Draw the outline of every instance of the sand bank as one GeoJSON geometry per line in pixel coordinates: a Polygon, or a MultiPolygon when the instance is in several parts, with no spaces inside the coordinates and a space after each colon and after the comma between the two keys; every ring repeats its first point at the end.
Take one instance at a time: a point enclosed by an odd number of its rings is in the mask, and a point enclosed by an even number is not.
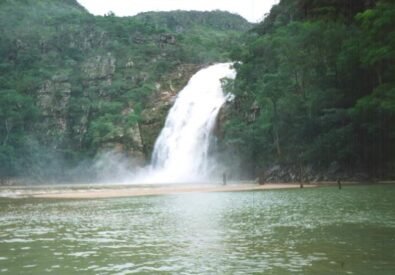
{"type": "MultiPolygon", "coordinates": [[[[254,191],[282,189],[291,189],[300,188],[300,183],[268,183],[261,185],[250,182],[234,182],[227,185],[222,185],[218,183],[192,184],[60,184],[38,185],[24,185],[0,186],[0,197],[17,198],[33,198],[74,199],[85,199],[108,198],[159,195],[189,193],[224,192],[231,192],[254,191]]],[[[337,181],[326,181],[309,184],[304,184],[304,188],[327,186],[338,187],[337,181]]],[[[363,185],[363,183],[350,181],[344,181],[341,186],[356,185],[363,185]]],[[[372,183],[364,183],[367,184],[395,184],[395,181],[380,181],[372,183]]]]}
{"type": "MultiPolygon", "coordinates": [[[[127,186],[102,186],[86,188],[61,189],[42,190],[36,190],[30,193],[25,191],[24,196],[39,198],[53,198],[76,199],[114,198],[119,197],[144,196],[188,193],[222,192],[252,191],[281,189],[300,188],[300,184],[266,184],[262,185],[252,184],[241,184],[219,185],[209,185],[211,184],[199,185],[195,184],[189,185],[185,184],[183,185],[153,185],[135,186],[131,185],[127,186]]],[[[313,184],[306,185],[305,183],[304,188],[315,187],[318,186],[313,184]]]]}

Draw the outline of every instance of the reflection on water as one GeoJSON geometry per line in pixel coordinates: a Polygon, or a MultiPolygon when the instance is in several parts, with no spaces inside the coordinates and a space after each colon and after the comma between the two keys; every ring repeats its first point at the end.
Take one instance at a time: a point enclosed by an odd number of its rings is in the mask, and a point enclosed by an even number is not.
{"type": "Polygon", "coordinates": [[[75,273],[92,274],[151,274],[155,273],[172,274],[248,274],[257,273],[272,274],[295,273],[311,274],[324,273],[357,274],[395,274],[395,186],[357,186],[342,189],[327,188],[255,192],[186,194],[164,196],[93,200],[0,199],[0,272],[11,274],[71,274],[75,273]]]}

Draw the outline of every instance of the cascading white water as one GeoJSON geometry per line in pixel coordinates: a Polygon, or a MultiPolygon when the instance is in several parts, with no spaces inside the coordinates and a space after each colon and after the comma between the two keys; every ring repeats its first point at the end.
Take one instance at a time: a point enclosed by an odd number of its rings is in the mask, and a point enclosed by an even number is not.
{"type": "Polygon", "coordinates": [[[231,63],[220,63],[201,70],[192,77],[187,85],[178,95],[174,105],[171,109],[166,120],[165,125],[156,141],[152,157],[151,171],[149,181],[154,182],[176,183],[179,182],[195,182],[207,180],[210,173],[210,169],[212,165],[209,154],[209,149],[212,138],[217,116],[221,107],[226,102],[227,98],[222,89],[221,78],[235,78],[235,71],[231,67],[231,63]]]}

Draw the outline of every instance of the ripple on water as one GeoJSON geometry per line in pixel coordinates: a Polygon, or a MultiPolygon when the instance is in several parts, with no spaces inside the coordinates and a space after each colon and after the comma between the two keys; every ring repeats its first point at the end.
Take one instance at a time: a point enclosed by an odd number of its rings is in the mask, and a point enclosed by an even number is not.
{"type": "Polygon", "coordinates": [[[280,274],[285,273],[326,274],[341,273],[374,274],[382,270],[395,271],[395,215],[394,188],[381,187],[348,187],[340,191],[334,188],[256,192],[200,194],[80,201],[64,201],[27,199],[23,201],[0,201],[5,207],[0,207],[0,272],[12,274],[24,273],[28,270],[37,274],[48,272],[63,274],[78,273],[122,274],[141,273],[245,274],[250,273],[280,274]]]}

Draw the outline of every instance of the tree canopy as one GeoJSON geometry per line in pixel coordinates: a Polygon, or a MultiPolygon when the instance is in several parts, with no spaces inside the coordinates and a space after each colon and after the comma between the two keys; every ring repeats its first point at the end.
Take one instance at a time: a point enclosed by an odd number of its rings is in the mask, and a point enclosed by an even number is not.
{"type": "Polygon", "coordinates": [[[241,61],[237,68],[238,74],[231,91],[237,95],[230,121],[226,124],[225,140],[229,147],[236,147],[249,167],[251,174],[257,174],[262,168],[277,164],[293,166],[311,166],[318,170],[325,170],[334,165],[348,171],[368,173],[372,177],[380,178],[394,176],[395,154],[395,126],[394,122],[395,90],[395,50],[394,37],[395,3],[391,1],[368,1],[364,4],[353,1],[283,1],[273,8],[268,17],[247,36],[245,45],[241,50],[235,49],[233,59],[241,61]]]}

